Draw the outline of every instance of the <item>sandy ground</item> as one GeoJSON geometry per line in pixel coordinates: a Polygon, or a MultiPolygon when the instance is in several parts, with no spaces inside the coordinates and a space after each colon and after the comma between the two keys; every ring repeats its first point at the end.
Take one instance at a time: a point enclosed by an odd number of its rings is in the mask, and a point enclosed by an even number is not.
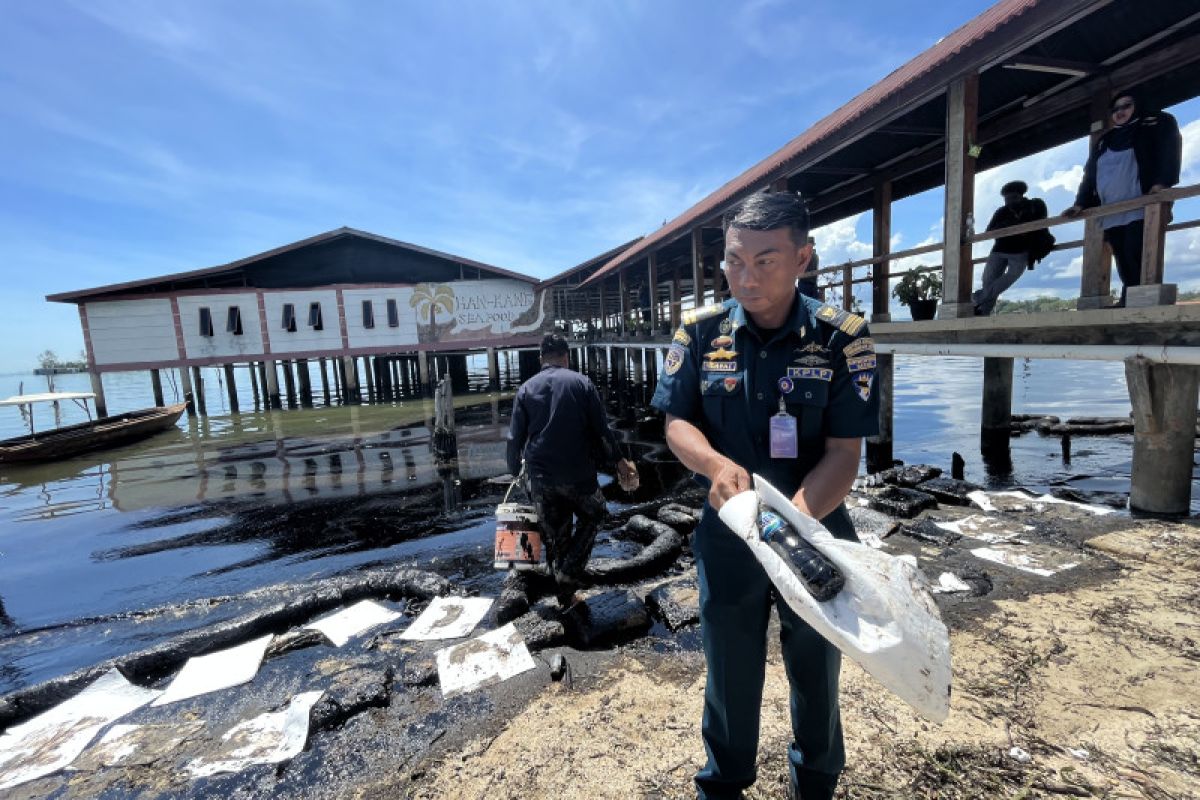
{"type": "MultiPolygon", "coordinates": [[[[1200,528],[1192,524],[1129,521],[1129,527],[1095,537],[1084,545],[1093,557],[1117,562],[1111,581],[986,603],[975,617],[952,624],[955,694],[950,719],[942,725],[925,723],[854,664],[844,662],[842,700],[848,759],[839,798],[994,798],[1081,797],[1170,799],[1200,797],[1200,528]]],[[[699,732],[704,676],[700,654],[627,651],[598,674],[570,684],[553,682],[506,722],[454,747],[433,753],[386,784],[361,785],[355,796],[431,798],[694,798],[691,777],[704,758],[699,732]]],[[[758,781],[747,798],[786,797],[787,685],[776,647],[767,669],[758,781]]]]}

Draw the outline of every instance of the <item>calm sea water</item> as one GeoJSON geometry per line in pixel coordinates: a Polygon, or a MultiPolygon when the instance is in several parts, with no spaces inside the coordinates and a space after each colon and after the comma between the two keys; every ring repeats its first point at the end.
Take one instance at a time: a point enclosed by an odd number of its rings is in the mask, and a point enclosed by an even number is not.
{"type": "MultiPolygon", "coordinates": [[[[432,408],[419,400],[376,405],[254,412],[245,371],[239,373],[242,414],[230,415],[220,372],[205,369],[208,418],[181,420],[177,429],[140,443],[55,464],[0,470],[0,693],[141,647],[196,624],[188,611],[197,599],[234,595],[279,582],[331,575],[365,565],[404,564],[447,566],[457,556],[490,548],[495,488],[484,480],[504,472],[503,441],[512,395],[479,393],[459,398],[459,425],[461,505],[447,511],[448,484],[437,473],[429,448],[432,408]],[[139,615],[176,607],[172,614],[139,615]]],[[[896,457],[910,463],[932,463],[947,470],[955,450],[966,458],[968,479],[997,486],[1022,485],[1039,488],[1068,480],[1085,489],[1128,491],[1131,436],[1075,440],[1071,463],[1063,462],[1058,439],[1027,435],[1013,440],[1011,473],[989,474],[978,454],[982,362],[973,358],[896,358],[896,457]]],[[[1029,361],[1016,363],[1013,411],[1078,416],[1125,416],[1131,410],[1120,363],[1029,361]]],[[[105,385],[110,413],[153,405],[148,373],[107,375],[105,385]]],[[[31,375],[0,375],[0,397],[46,389],[45,379],[31,375]]],[[[20,434],[24,425],[14,408],[0,408],[0,437],[20,434]]],[[[59,391],[90,390],[87,375],[56,376],[59,391]]],[[[486,384],[486,365],[475,361],[470,375],[473,388],[486,384]]],[[[43,406],[34,421],[40,430],[54,424],[54,411],[43,406]]],[[[66,404],[59,412],[63,424],[83,419],[81,410],[66,404]]],[[[231,602],[229,615],[245,608],[231,602]]]]}

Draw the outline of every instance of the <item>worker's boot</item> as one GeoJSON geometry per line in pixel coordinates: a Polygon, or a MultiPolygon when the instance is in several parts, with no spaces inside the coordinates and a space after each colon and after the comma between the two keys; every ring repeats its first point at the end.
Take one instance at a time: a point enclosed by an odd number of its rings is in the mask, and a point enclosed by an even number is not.
{"type": "Polygon", "coordinates": [[[839,776],[808,770],[789,770],[789,800],[832,800],[835,791],[839,776]]]}

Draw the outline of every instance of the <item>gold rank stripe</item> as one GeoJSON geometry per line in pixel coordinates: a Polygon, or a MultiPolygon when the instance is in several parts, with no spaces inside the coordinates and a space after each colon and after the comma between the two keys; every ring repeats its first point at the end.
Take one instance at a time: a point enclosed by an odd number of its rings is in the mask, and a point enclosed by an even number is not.
{"type": "Polygon", "coordinates": [[[843,353],[848,357],[858,355],[865,352],[874,353],[874,343],[873,338],[869,337],[853,340],[843,348],[843,353]]]}
{"type": "Polygon", "coordinates": [[[724,309],[723,304],[713,304],[701,308],[688,310],[682,315],[682,324],[686,326],[715,316],[721,313],[724,309]]]}
{"type": "Polygon", "coordinates": [[[691,343],[691,337],[681,326],[674,334],[672,341],[686,347],[691,343]]]}

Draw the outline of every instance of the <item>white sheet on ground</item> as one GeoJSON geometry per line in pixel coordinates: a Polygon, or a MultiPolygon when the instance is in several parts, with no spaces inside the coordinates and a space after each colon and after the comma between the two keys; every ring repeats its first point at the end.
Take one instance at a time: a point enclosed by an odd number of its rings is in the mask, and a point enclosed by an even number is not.
{"type": "Polygon", "coordinates": [[[1004,549],[997,547],[972,549],[970,552],[978,558],[1014,568],[1023,571],[1044,577],[1049,577],[1061,571],[1077,566],[1077,562],[1058,563],[1053,566],[1049,566],[1035,554],[1025,550],[1004,549]]]}
{"type": "Polygon", "coordinates": [[[506,680],[536,666],[520,634],[513,624],[509,624],[462,643],[440,649],[435,655],[443,697],[447,698],[506,680]]]}
{"type": "Polygon", "coordinates": [[[357,603],[304,626],[304,628],[318,630],[337,647],[343,646],[352,638],[371,628],[390,622],[400,617],[400,613],[369,599],[365,599],[357,603]]]}
{"type": "Polygon", "coordinates": [[[1022,491],[1013,491],[991,492],[976,491],[968,494],[968,498],[986,512],[993,512],[1007,510],[1022,510],[1041,511],[1045,505],[1064,505],[1082,510],[1097,516],[1101,516],[1116,513],[1114,509],[1062,499],[1049,494],[1045,494],[1038,496],[1022,491]],[[1015,499],[1021,501],[1013,508],[998,508],[992,500],[996,499],[1007,500],[1015,499]]]}
{"type": "Polygon", "coordinates": [[[815,630],[929,720],[942,721],[949,715],[951,668],[948,633],[923,575],[916,567],[896,557],[856,542],[835,539],[819,522],[799,512],[786,497],[758,475],[754,476],[756,491],[743,492],[727,501],[720,511],[720,519],[749,546],[788,605],[815,630]],[[845,586],[837,596],[823,603],[815,600],[778,555],[760,539],[757,526],[759,496],[836,565],[845,577],[845,586]]]}
{"type": "Polygon", "coordinates": [[[971,515],[961,519],[950,521],[938,521],[933,524],[940,528],[964,536],[988,542],[1008,542],[1018,540],[1021,535],[1034,530],[1034,527],[999,517],[983,515],[971,515]]]}
{"type": "Polygon", "coordinates": [[[952,593],[967,592],[972,590],[971,585],[967,583],[954,574],[949,572],[942,572],[939,577],[937,583],[933,585],[932,590],[935,593],[952,593]]]}
{"type": "Polygon", "coordinates": [[[189,659],[162,695],[151,704],[159,706],[249,682],[256,675],[266,650],[274,637],[270,634],[227,649],[189,659]]]}
{"type": "Polygon", "coordinates": [[[69,770],[92,771],[115,766],[144,766],[169,758],[180,743],[194,736],[203,729],[204,723],[200,721],[190,721],[174,724],[115,724],[94,744],[72,763],[69,770]]]}
{"type": "Polygon", "coordinates": [[[429,605],[399,637],[403,639],[427,641],[466,637],[486,615],[494,600],[488,598],[437,597],[429,605]]]}
{"type": "Polygon", "coordinates": [[[70,764],[105,726],[152,701],[160,692],[131,684],[114,668],[103,675],[78,694],[55,707],[21,724],[8,729],[0,739],[0,789],[7,789],[53,773],[70,764]]]}
{"type": "Polygon", "coordinates": [[[205,777],[220,773],[237,772],[251,765],[278,763],[294,757],[304,749],[307,739],[311,709],[324,693],[323,689],[297,694],[283,710],[268,712],[236,724],[222,736],[218,750],[211,755],[191,760],[184,766],[192,778],[205,777]]]}

